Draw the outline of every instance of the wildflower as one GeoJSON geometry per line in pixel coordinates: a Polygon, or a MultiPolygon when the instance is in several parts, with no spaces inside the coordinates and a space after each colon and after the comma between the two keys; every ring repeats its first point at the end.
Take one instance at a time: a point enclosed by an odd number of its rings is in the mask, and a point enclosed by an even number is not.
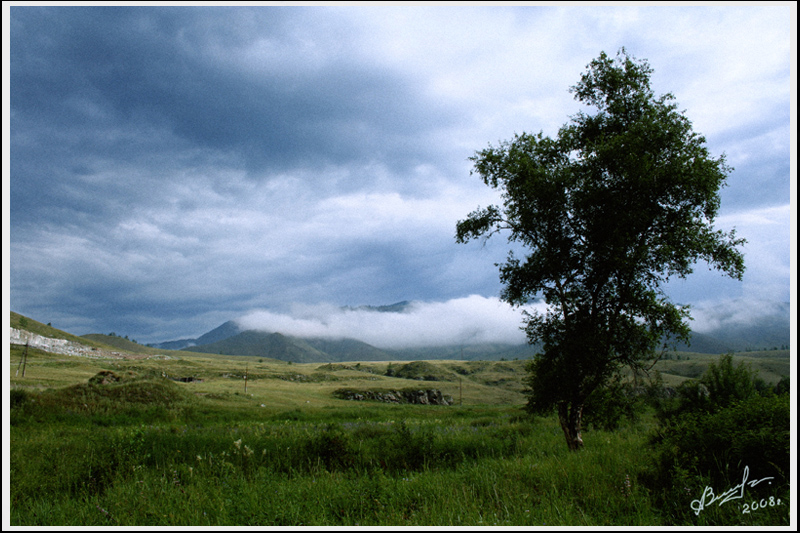
{"type": "Polygon", "coordinates": [[[250,456],[253,454],[253,450],[246,445],[244,447],[244,455],[246,456],[250,456]]]}
{"type": "Polygon", "coordinates": [[[624,485],[622,489],[623,494],[626,498],[631,495],[631,487],[630,476],[626,473],[625,478],[624,485]]]}
{"type": "Polygon", "coordinates": [[[234,444],[237,449],[240,449],[241,447],[242,440],[241,438],[235,441],[234,440],[234,444]]]}

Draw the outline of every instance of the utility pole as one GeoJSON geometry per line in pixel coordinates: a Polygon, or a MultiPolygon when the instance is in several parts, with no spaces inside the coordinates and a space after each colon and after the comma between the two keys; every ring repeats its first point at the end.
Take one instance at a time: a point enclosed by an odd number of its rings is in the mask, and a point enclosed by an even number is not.
{"type": "MultiPolygon", "coordinates": [[[[459,375],[459,405],[462,406],[463,404],[462,400],[463,396],[462,392],[462,379],[459,375]]],[[[463,344],[461,347],[461,358],[462,362],[464,360],[463,351],[463,344]]]]}
{"type": "Polygon", "coordinates": [[[28,347],[29,343],[30,342],[26,342],[25,348],[21,359],[16,372],[15,375],[16,377],[19,373],[19,369],[21,365],[22,367],[22,377],[25,377],[25,370],[27,362],[28,347]]]}

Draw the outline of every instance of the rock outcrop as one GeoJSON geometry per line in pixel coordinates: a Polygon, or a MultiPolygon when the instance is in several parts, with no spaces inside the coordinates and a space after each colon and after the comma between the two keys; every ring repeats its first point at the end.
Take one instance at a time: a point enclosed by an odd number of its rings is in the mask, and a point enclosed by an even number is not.
{"type": "Polygon", "coordinates": [[[10,344],[25,345],[50,353],[56,354],[104,359],[110,358],[115,359],[147,359],[151,358],[164,359],[172,359],[172,356],[156,354],[134,354],[102,349],[63,339],[45,337],[26,330],[21,330],[11,327],[10,332],[10,344]]]}
{"type": "Polygon", "coordinates": [[[337,389],[333,394],[335,397],[346,400],[361,401],[369,400],[390,403],[418,404],[425,405],[451,405],[453,401],[452,397],[443,395],[441,391],[437,389],[415,389],[393,390],[367,390],[337,389]]]}

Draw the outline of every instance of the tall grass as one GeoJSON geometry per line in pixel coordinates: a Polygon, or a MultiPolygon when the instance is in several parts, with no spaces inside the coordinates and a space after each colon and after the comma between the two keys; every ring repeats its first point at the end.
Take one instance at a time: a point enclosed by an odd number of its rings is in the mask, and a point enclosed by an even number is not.
{"type": "MultiPolygon", "coordinates": [[[[579,453],[568,452],[556,419],[522,417],[521,409],[507,406],[462,407],[358,405],[344,408],[300,409],[284,411],[240,407],[234,397],[231,404],[184,395],[171,383],[150,378],[101,388],[88,386],[35,393],[14,393],[11,434],[11,525],[149,526],[319,525],[364,526],[399,525],[446,526],[673,525],[674,516],[662,510],[643,480],[652,460],[646,448],[653,416],[616,432],[586,431],[586,449],[579,453]]],[[[765,525],[788,522],[788,507],[743,514],[707,514],[723,524],[765,525]]],[[[703,480],[673,504],[687,508],[701,492],[703,480]]]]}

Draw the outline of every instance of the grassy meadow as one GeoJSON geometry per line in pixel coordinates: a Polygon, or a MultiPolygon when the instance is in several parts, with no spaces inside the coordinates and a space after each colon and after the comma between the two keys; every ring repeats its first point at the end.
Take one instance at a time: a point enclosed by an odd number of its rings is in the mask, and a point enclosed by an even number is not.
{"type": "MultiPolygon", "coordinates": [[[[789,488],[776,489],[745,512],[741,500],[710,506],[696,516],[690,505],[705,489],[705,479],[686,479],[666,495],[651,486],[653,460],[649,440],[656,423],[652,409],[614,431],[584,430],[585,450],[569,453],[556,417],[533,419],[523,412],[524,361],[431,361],[409,366],[404,362],[293,364],[264,358],[220,356],[163,351],[169,359],[95,359],[52,354],[29,348],[25,377],[17,372],[24,347],[12,345],[10,361],[11,409],[10,524],[16,526],[248,526],[396,526],[789,525],[789,488]],[[453,398],[453,405],[414,405],[338,400],[333,393],[342,388],[362,390],[437,389],[453,398]],[[120,380],[104,384],[89,383],[100,372],[111,372],[120,380]]],[[[682,358],[659,362],[666,385],[697,377],[713,356],[682,354],[682,358]]],[[[789,374],[788,352],[766,352],[736,357],[750,362],[769,383],[789,374]]]]}

